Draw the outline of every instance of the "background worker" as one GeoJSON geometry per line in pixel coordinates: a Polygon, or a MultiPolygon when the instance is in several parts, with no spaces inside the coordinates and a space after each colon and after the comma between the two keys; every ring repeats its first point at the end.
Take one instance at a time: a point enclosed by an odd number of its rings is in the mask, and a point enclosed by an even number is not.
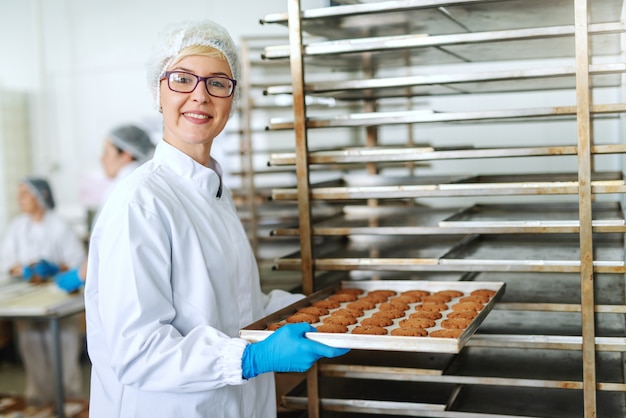
{"type": "MultiPolygon", "coordinates": [[[[106,202],[106,198],[119,182],[126,177],[134,170],[151,157],[154,151],[154,145],[147,132],[131,123],[117,127],[110,132],[104,142],[100,161],[105,174],[112,182],[103,200],[106,202]]],[[[87,267],[85,262],[80,268],[72,269],[58,275],[54,278],[58,286],[68,292],[74,292],[84,285],[87,267]]],[[[97,218],[99,211],[94,217],[97,218]]]]}
{"type": "MultiPolygon", "coordinates": [[[[17,200],[22,213],[12,220],[3,239],[0,254],[2,269],[15,277],[21,277],[25,280],[47,280],[58,272],[77,267],[84,261],[85,255],[84,247],[78,236],[69,225],[54,213],[55,202],[48,182],[44,178],[28,177],[19,182],[17,200]]],[[[19,351],[26,370],[26,384],[25,395],[28,405],[43,405],[54,401],[54,384],[52,356],[52,334],[46,321],[17,320],[16,323],[19,351]]],[[[78,317],[73,316],[60,320],[63,372],[65,391],[67,398],[78,398],[81,393],[81,376],[79,360],[82,349],[82,334],[78,317]]]]}

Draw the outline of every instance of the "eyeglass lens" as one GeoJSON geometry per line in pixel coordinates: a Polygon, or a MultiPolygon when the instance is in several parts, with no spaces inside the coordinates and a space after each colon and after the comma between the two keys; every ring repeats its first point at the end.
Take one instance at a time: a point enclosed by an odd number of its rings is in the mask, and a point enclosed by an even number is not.
{"type": "Polygon", "coordinates": [[[234,89],[234,85],[233,81],[225,77],[201,77],[191,73],[183,72],[170,72],[168,78],[168,85],[171,90],[182,93],[189,93],[193,91],[199,82],[204,81],[209,94],[216,97],[229,97],[232,93],[234,89]]]}

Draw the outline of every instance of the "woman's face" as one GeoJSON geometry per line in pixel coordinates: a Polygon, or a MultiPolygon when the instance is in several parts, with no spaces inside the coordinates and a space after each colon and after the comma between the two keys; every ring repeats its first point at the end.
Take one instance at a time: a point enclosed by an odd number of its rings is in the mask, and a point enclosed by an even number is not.
{"type": "Polygon", "coordinates": [[[126,165],[133,161],[129,154],[124,152],[120,152],[116,146],[109,140],[105,139],[100,161],[106,176],[111,179],[114,179],[122,168],[126,165]]]}
{"type": "Polygon", "coordinates": [[[32,214],[42,210],[42,208],[35,196],[25,184],[21,183],[18,186],[18,192],[17,196],[18,204],[22,213],[28,214],[32,214]]]}
{"type": "MultiPolygon", "coordinates": [[[[224,128],[228,120],[233,100],[233,96],[226,98],[213,97],[208,94],[205,83],[199,83],[191,93],[180,93],[169,90],[167,80],[162,80],[160,86],[160,96],[164,127],[164,139],[169,143],[189,155],[197,155],[199,146],[208,153],[214,139],[224,128]]],[[[181,70],[200,76],[224,76],[233,78],[227,61],[216,58],[197,55],[190,55],[182,59],[168,70],[181,70]]]]}

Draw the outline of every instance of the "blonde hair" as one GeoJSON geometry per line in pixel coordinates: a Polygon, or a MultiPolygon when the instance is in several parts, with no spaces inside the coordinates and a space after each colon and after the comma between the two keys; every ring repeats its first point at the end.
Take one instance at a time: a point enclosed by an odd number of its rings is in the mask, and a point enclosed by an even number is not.
{"type": "MultiPolygon", "coordinates": [[[[189,56],[196,55],[219,59],[228,63],[226,56],[220,51],[212,47],[203,45],[192,45],[183,49],[176,55],[172,61],[170,68],[172,68],[177,64],[184,58],[189,56]]],[[[231,74],[233,74],[233,70],[231,67],[231,74]]]]}

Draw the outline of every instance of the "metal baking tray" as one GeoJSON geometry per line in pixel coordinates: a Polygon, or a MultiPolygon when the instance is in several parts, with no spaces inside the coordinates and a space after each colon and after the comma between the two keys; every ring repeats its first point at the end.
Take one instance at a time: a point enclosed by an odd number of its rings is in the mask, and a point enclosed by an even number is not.
{"type": "MultiPolygon", "coordinates": [[[[352,38],[365,35],[378,36],[412,33],[445,34],[483,30],[502,30],[514,28],[544,27],[554,25],[574,25],[574,2],[570,0],[523,0],[489,1],[480,2],[464,0],[446,1],[442,7],[442,2],[427,1],[419,2],[407,0],[399,0],[391,2],[358,2],[358,4],[336,5],[332,7],[312,8],[301,10],[302,31],[332,39],[352,38]]],[[[589,3],[589,23],[611,22],[622,14],[622,2],[618,0],[595,0],[589,3]]],[[[288,25],[288,12],[266,14],[260,21],[263,24],[288,25]]]]}
{"type": "MultiPolygon", "coordinates": [[[[496,204],[490,205],[478,204],[460,211],[447,219],[439,222],[439,227],[450,227],[511,226],[523,227],[532,226],[572,226],[576,227],[580,225],[578,204],[574,202],[553,204],[519,204],[515,205],[503,204],[496,204]]],[[[592,206],[593,220],[593,226],[625,226],[623,211],[619,202],[593,202],[592,206]]]]}
{"type": "MultiPolygon", "coordinates": [[[[301,308],[309,306],[316,301],[325,299],[333,294],[339,288],[359,288],[368,291],[380,289],[387,289],[399,292],[418,289],[433,292],[444,290],[459,290],[466,295],[476,289],[490,289],[497,292],[472,321],[458,338],[412,337],[390,335],[391,330],[398,327],[398,323],[402,318],[396,319],[393,324],[387,327],[389,333],[385,335],[369,335],[351,334],[350,331],[359,324],[348,326],[348,333],[337,334],[318,332],[306,333],[308,338],[331,346],[358,349],[394,351],[432,352],[443,353],[458,353],[474,333],[496,303],[503,295],[505,288],[505,282],[451,282],[421,281],[405,280],[401,281],[389,280],[373,280],[369,281],[345,281],[318,291],[303,299],[251,324],[240,330],[240,337],[252,342],[260,341],[268,337],[272,332],[266,329],[269,324],[281,321],[301,308]]],[[[431,332],[441,328],[440,324],[450,310],[442,311],[442,318],[436,321],[435,326],[427,330],[431,332]]],[[[360,320],[371,316],[378,308],[366,311],[364,316],[360,320]]],[[[410,304],[410,308],[407,312],[406,317],[413,311],[416,304],[410,304]]],[[[453,298],[449,304],[450,307],[459,298],[453,298]]],[[[341,304],[338,310],[349,302],[341,304]]]]}

